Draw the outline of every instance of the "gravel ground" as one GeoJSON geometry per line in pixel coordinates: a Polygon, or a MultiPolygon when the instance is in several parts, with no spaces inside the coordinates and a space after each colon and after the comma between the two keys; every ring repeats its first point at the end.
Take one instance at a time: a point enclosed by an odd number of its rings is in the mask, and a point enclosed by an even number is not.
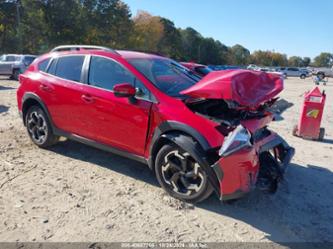
{"type": "Polygon", "coordinates": [[[254,192],[242,199],[229,204],[219,202],[216,195],[197,205],[186,204],[167,196],[159,186],[154,176],[145,165],[71,141],[65,140],[48,150],[39,149],[30,142],[17,112],[16,95],[17,82],[8,80],[3,77],[0,81],[0,241],[100,241],[109,242],[130,241],[134,242],[147,241],[162,241],[177,242],[200,241],[210,242],[219,241],[257,242],[264,241],[286,242],[295,241],[333,241],[333,173],[333,79],[325,87],[328,97],[324,116],[323,125],[326,129],[326,139],[322,142],[304,140],[291,135],[292,127],[298,119],[302,101],[302,94],[313,87],[312,80],[286,79],[286,90],[281,94],[282,100],[279,105],[283,109],[277,121],[272,123],[271,128],[283,136],[297,151],[291,166],[287,172],[285,181],[275,195],[268,195],[258,192],[254,192]]]}

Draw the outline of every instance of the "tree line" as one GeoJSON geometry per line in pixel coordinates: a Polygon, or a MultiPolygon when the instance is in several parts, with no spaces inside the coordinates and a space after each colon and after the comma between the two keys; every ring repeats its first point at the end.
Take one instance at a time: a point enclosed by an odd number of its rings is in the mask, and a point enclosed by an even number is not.
{"type": "Polygon", "coordinates": [[[129,6],[120,0],[0,0],[0,53],[27,53],[40,54],[48,51],[53,47],[64,44],[90,44],[106,46],[118,49],[125,49],[152,52],[173,58],[180,61],[194,61],[199,63],[221,65],[225,64],[236,65],[243,65],[254,64],[262,66],[289,66],[306,67],[310,65],[321,67],[328,67],[333,65],[333,53],[322,53],[312,60],[308,57],[292,56],[288,58],[285,54],[272,51],[265,51],[259,50],[252,53],[246,48],[238,44],[230,47],[215,39],[203,36],[197,31],[190,27],[185,29],[177,28],[173,22],[166,18],[152,15],[144,11],[139,11],[136,15],[132,16],[129,6]]]}

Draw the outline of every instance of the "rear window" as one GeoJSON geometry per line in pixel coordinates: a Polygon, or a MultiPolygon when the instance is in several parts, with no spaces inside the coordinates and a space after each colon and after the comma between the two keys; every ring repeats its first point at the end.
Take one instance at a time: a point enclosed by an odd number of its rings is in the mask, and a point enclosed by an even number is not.
{"type": "Polygon", "coordinates": [[[55,71],[55,75],[61,78],[67,79],[68,80],[80,82],[81,77],[81,73],[84,60],[85,56],[64,56],[66,57],[61,57],[57,59],[57,61],[55,71]]]}
{"type": "Polygon", "coordinates": [[[38,70],[41,71],[46,72],[46,70],[50,60],[50,58],[45,60],[44,60],[38,64],[38,70]]]}

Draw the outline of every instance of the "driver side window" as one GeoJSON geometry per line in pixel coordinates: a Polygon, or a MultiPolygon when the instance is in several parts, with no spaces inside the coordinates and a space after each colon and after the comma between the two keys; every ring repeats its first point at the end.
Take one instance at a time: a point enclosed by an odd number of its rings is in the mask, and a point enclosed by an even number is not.
{"type": "Polygon", "coordinates": [[[108,90],[113,90],[114,85],[121,83],[125,83],[134,84],[134,76],[130,74],[127,70],[114,61],[103,57],[93,56],[92,55],[90,63],[89,78],[88,83],[91,85],[108,90]]]}
{"type": "Polygon", "coordinates": [[[102,57],[96,56],[92,56],[90,61],[90,65],[88,79],[88,84],[93,86],[111,91],[116,84],[127,83],[132,85],[138,89],[137,97],[143,99],[150,100],[150,93],[143,83],[138,80],[135,76],[122,66],[118,63],[110,59],[102,57]]]}

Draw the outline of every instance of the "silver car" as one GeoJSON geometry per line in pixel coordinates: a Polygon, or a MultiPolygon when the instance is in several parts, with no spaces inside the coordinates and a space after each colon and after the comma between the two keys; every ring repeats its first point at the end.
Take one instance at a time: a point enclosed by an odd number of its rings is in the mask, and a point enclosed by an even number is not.
{"type": "Polygon", "coordinates": [[[301,77],[299,78],[304,79],[309,76],[310,76],[308,71],[306,70],[301,69],[296,67],[280,67],[278,71],[282,73],[285,77],[301,77]]]}
{"type": "Polygon", "coordinates": [[[19,74],[23,73],[27,68],[37,57],[38,56],[33,55],[27,55],[9,54],[5,54],[0,57],[0,75],[8,75],[13,79],[18,80],[18,78],[19,74]]]}

